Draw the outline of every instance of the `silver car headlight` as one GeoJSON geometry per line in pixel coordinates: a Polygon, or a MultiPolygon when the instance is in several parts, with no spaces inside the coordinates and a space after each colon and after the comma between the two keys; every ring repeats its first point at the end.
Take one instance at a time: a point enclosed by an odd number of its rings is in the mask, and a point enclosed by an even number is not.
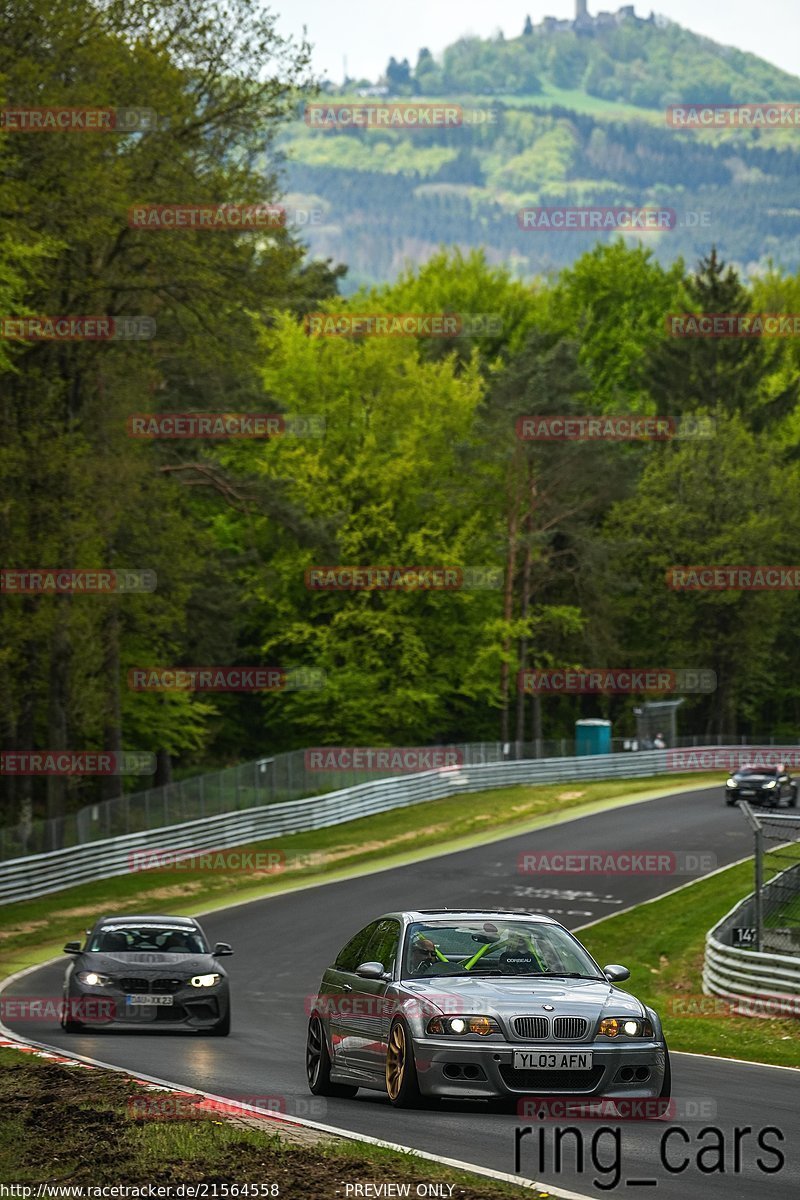
{"type": "Polygon", "coordinates": [[[449,1035],[461,1037],[471,1035],[488,1036],[492,1034],[501,1034],[502,1031],[497,1021],[493,1018],[482,1015],[448,1017],[440,1016],[434,1017],[427,1023],[426,1032],[433,1035],[449,1035]]]}
{"type": "Polygon", "coordinates": [[[601,1020],[597,1035],[613,1038],[621,1037],[634,1038],[650,1038],[654,1037],[653,1027],[649,1019],[621,1017],[612,1017],[601,1020]]]}
{"type": "Polygon", "coordinates": [[[198,975],[191,978],[190,982],[191,986],[198,988],[214,986],[220,982],[221,975],[214,973],[198,975]]]}
{"type": "Polygon", "coordinates": [[[738,785],[735,779],[731,777],[726,782],[726,787],[731,788],[736,788],[738,785]]]}
{"type": "Polygon", "coordinates": [[[775,780],[770,781],[764,784],[764,789],[766,790],[770,789],[774,789],[777,785],[775,780]]]}
{"type": "Polygon", "coordinates": [[[107,986],[112,982],[111,977],[107,975],[92,971],[79,971],[76,978],[82,983],[92,986],[107,986]]]}

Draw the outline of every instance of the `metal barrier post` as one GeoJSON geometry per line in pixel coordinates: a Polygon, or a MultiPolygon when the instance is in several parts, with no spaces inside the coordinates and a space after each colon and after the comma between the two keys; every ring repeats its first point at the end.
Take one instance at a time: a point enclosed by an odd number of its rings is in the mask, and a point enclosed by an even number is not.
{"type": "Polygon", "coordinates": [[[756,930],[756,952],[761,952],[763,948],[763,837],[760,823],[755,832],[755,878],[754,911],[756,930]]]}
{"type": "Polygon", "coordinates": [[[761,821],[746,801],[742,801],[739,806],[743,814],[754,833],[754,915],[756,931],[756,951],[761,952],[763,948],[763,899],[762,895],[763,881],[763,842],[761,821]]]}

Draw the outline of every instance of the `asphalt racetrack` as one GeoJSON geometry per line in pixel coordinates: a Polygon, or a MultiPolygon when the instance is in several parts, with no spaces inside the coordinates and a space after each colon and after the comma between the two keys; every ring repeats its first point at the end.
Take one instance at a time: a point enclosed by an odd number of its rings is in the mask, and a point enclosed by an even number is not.
{"type": "MultiPolygon", "coordinates": [[[[224,963],[232,981],[233,1029],[228,1039],[134,1031],[67,1035],[56,1025],[8,1020],[9,1029],[35,1040],[185,1086],[256,1103],[255,1097],[278,1097],[286,1112],[455,1159],[541,1181],[589,1196],[647,1194],[684,1200],[757,1200],[768,1193],[775,1200],[800,1196],[800,1072],[673,1053],[673,1096],[680,1108],[673,1122],[620,1122],[578,1121],[584,1160],[579,1170],[577,1138],[565,1140],[559,1169],[554,1162],[556,1122],[530,1122],[509,1114],[489,1112],[483,1103],[451,1102],[422,1111],[394,1110],[380,1093],[361,1091],[355,1100],[320,1100],[309,1096],[303,1071],[307,1009],[323,971],[350,935],[381,912],[406,908],[525,908],[550,914],[574,929],[675,888],[694,876],[669,874],[539,876],[535,881],[518,871],[519,855],[528,852],[676,851],[716,856],[707,866],[728,864],[752,854],[752,836],[737,808],[726,808],[718,787],[626,806],[446,856],[243,905],[202,918],[210,939],[230,941],[236,954],[224,963]],[[515,1162],[515,1129],[533,1123],[534,1131],[518,1142],[519,1164],[515,1162]],[[662,1141],[672,1127],[664,1152],[670,1168],[661,1159],[662,1141]],[[700,1131],[710,1126],[720,1131],[699,1137],[700,1131]],[[781,1134],[761,1132],[771,1125],[781,1134]]],[[[60,995],[66,956],[60,964],[46,966],[12,983],[5,995],[60,995]]],[[[636,994],[636,974],[626,986],[636,994]]]]}

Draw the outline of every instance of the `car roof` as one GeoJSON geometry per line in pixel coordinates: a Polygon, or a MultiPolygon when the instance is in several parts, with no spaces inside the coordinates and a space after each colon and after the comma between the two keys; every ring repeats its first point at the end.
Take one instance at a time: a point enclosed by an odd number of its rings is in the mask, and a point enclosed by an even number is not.
{"type": "Polygon", "coordinates": [[[108,916],[98,919],[94,928],[118,925],[130,925],[155,924],[187,929],[195,929],[199,927],[198,923],[194,918],[165,915],[150,915],[129,914],[116,916],[108,916]]]}
{"type": "Polygon", "coordinates": [[[512,918],[529,920],[544,924],[558,925],[560,923],[547,915],[522,909],[459,909],[440,908],[432,909],[408,910],[384,914],[380,919],[392,917],[408,922],[422,921],[435,917],[477,920],[488,920],[494,918],[512,918]]]}

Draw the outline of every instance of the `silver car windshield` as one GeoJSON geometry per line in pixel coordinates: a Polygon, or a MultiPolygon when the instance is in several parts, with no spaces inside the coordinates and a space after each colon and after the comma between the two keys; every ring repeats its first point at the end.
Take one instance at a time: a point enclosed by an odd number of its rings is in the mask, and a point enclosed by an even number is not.
{"type": "Polygon", "coordinates": [[[421,922],[410,925],[406,936],[402,976],[415,978],[454,975],[494,975],[498,976],[545,975],[598,979],[604,978],[589,955],[572,936],[558,926],[519,920],[478,920],[421,922]]]}
{"type": "Polygon", "coordinates": [[[88,949],[100,953],[153,952],[197,954],[206,954],[210,951],[204,939],[198,930],[187,928],[178,929],[174,927],[133,925],[107,927],[95,932],[88,949]]]}

